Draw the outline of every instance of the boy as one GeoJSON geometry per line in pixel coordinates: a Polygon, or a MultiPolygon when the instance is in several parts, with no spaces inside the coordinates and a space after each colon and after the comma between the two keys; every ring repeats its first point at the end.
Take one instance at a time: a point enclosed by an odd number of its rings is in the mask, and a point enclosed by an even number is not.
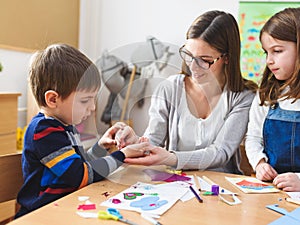
{"type": "MultiPolygon", "coordinates": [[[[125,124],[119,123],[108,129],[101,139],[89,150],[85,152],[80,142],[79,135],[74,126],[87,118],[95,109],[95,100],[101,84],[100,75],[96,66],[83,54],[73,47],[63,44],[56,44],[48,47],[44,50],[36,53],[32,59],[29,77],[33,94],[41,110],[32,120],[28,126],[25,136],[22,163],[24,183],[18,195],[17,200],[21,207],[20,211],[16,214],[16,218],[21,216],[89,184],[103,179],[123,163],[125,157],[133,157],[142,156],[149,146],[147,142],[126,147],[107,156],[106,148],[116,145],[116,140],[112,139],[118,131],[127,128],[125,124]]],[[[122,141],[126,140],[131,134],[122,134],[122,141]]]]}

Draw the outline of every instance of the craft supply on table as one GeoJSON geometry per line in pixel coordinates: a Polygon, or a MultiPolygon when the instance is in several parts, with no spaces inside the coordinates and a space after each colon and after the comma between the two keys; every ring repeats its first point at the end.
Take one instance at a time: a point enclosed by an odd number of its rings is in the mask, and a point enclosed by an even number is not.
{"type": "Polygon", "coordinates": [[[267,205],[266,208],[267,208],[274,211],[279,213],[283,215],[283,216],[276,220],[268,224],[271,225],[280,225],[285,224],[296,225],[300,225],[300,208],[298,208],[292,211],[293,212],[289,212],[285,209],[278,206],[280,205],[276,204],[272,204],[274,205],[267,205]]]}
{"type": "MultiPolygon", "coordinates": [[[[203,185],[203,189],[202,187],[201,189],[207,192],[212,192],[212,186],[214,185],[218,185],[219,187],[219,194],[227,195],[231,195],[233,194],[237,196],[238,194],[238,193],[230,191],[220,186],[207,177],[206,176],[202,176],[204,177],[200,178],[201,184],[201,188],[203,185]]],[[[208,193],[207,194],[208,196],[208,193]]]]}
{"type": "Polygon", "coordinates": [[[159,184],[150,184],[146,183],[138,182],[130,187],[122,191],[116,195],[108,199],[101,203],[101,206],[104,206],[140,212],[140,213],[147,212],[154,214],[161,215],[165,212],[177,202],[182,196],[186,194],[189,190],[188,188],[189,184],[185,182],[177,181],[179,182],[174,182],[159,184]],[[114,203],[117,198],[120,203],[114,203]]]}
{"type": "Polygon", "coordinates": [[[123,218],[123,217],[118,210],[110,208],[108,209],[106,210],[108,211],[100,210],[98,213],[98,218],[100,219],[109,220],[113,220],[118,221],[131,225],[139,225],[133,222],[123,218]]]}
{"type": "Polygon", "coordinates": [[[297,204],[300,205],[300,192],[286,192],[286,193],[289,197],[285,199],[287,201],[291,203],[297,204]]]}
{"type": "Polygon", "coordinates": [[[267,183],[261,181],[256,178],[252,177],[246,177],[242,176],[244,177],[226,177],[224,178],[240,190],[244,192],[245,193],[268,193],[279,192],[280,190],[275,187],[271,184],[267,183]]]}
{"type": "Polygon", "coordinates": [[[231,206],[236,205],[242,203],[242,201],[236,196],[237,194],[221,187],[206,176],[204,176],[202,177],[204,181],[211,185],[211,190],[209,191],[203,192],[207,195],[211,193],[213,193],[213,195],[218,195],[220,200],[231,206]]]}
{"type": "Polygon", "coordinates": [[[214,195],[214,193],[210,191],[206,191],[201,194],[205,196],[214,195]]]}
{"type": "Polygon", "coordinates": [[[218,195],[220,200],[221,200],[227,204],[232,206],[235,205],[242,203],[242,201],[234,194],[220,194],[218,195]],[[229,197],[233,198],[230,200],[226,199],[229,197]]]}
{"type": "Polygon", "coordinates": [[[141,217],[148,221],[152,224],[155,225],[162,225],[159,221],[155,220],[150,214],[145,213],[141,213],[141,217]]]}
{"type": "Polygon", "coordinates": [[[212,185],[217,184],[215,183],[210,179],[206,176],[202,176],[202,179],[206,181],[208,184],[212,185]]]}
{"type": "Polygon", "coordinates": [[[78,205],[77,210],[92,210],[96,209],[96,204],[93,203],[88,200],[86,200],[85,203],[78,205]]]}
{"type": "Polygon", "coordinates": [[[212,184],[211,191],[211,193],[212,191],[214,195],[219,195],[219,186],[214,184],[213,186],[212,184]]]}
{"type": "Polygon", "coordinates": [[[286,201],[292,203],[299,205],[300,205],[300,201],[292,198],[285,198],[286,201]]]}
{"type": "Polygon", "coordinates": [[[195,174],[193,176],[195,184],[197,189],[201,192],[201,187],[198,176],[195,174]]]}
{"type": "Polygon", "coordinates": [[[80,216],[84,218],[95,218],[107,220],[114,220],[118,221],[131,225],[139,225],[129,220],[123,218],[123,217],[119,211],[117,209],[113,208],[108,208],[107,211],[101,210],[97,213],[93,212],[85,212],[77,211],[76,213],[80,216]]]}
{"type": "Polygon", "coordinates": [[[151,180],[154,181],[163,181],[167,182],[180,181],[188,181],[192,179],[188,177],[172,173],[165,172],[157,170],[151,169],[144,169],[143,172],[150,176],[151,180]]]}
{"type": "Polygon", "coordinates": [[[191,184],[189,187],[192,192],[197,199],[200,203],[203,203],[203,201],[199,195],[197,193],[192,186],[191,184]]]}

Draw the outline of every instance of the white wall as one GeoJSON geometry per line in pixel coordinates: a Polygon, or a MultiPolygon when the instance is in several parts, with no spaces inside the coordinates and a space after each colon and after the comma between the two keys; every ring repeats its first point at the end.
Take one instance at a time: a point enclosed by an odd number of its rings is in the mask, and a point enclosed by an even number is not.
{"type": "MultiPolygon", "coordinates": [[[[174,52],[178,53],[178,49],[185,41],[185,35],[188,28],[194,19],[204,12],[210,10],[216,9],[232,13],[237,19],[238,11],[238,0],[227,0],[225,1],[215,0],[208,1],[204,0],[138,0],[81,0],[81,7],[80,49],[88,55],[92,60],[96,61],[101,55],[104,49],[105,49],[126,61],[130,58],[130,50],[127,49],[137,43],[144,42],[147,36],[152,35],[164,43],[172,45],[174,52]],[[126,60],[126,51],[128,55],[126,60]]],[[[134,101],[130,106],[130,117],[133,121],[133,126],[136,132],[141,135],[146,127],[148,121],[147,112],[150,102],[150,98],[145,98],[145,104],[142,109],[137,108],[134,101]]],[[[107,100],[108,91],[104,87],[101,91],[98,110],[98,123],[99,132],[101,133],[108,127],[99,120],[107,100]]],[[[179,71],[181,61],[175,59],[170,63],[178,69],[168,73],[165,70],[163,75],[167,76],[179,71]]],[[[149,85],[146,92],[148,96],[152,94],[155,84],[149,85]]]]}
{"type": "Polygon", "coordinates": [[[144,40],[147,35],[152,35],[165,42],[181,45],[185,39],[185,34],[189,26],[196,17],[208,10],[212,10],[216,9],[226,11],[232,13],[237,19],[238,11],[238,0],[228,0],[224,1],[216,0],[160,0],[81,0],[81,11],[80,48],[90,57],[95,60],[99,57],[104,48],[110,50],[135,42],[140,42],[144,40]]]}
{"type": "Polygon", "coordinates": [[[27,78],[29,66],[29,60],[32,54],[32,53],[21,52],[17,51],[11,50],[0,49],[0,61],[3,66],[3,70],[0,73],[0,92],[18,92],[22,94],[18,99],[18,106],[19,110],[18,117],[18,126],[24,127],[26,123],[26,118],[27,96],[27,78]]]}
{"type": "MultiPolygon", "coordinates": [[[[98,59],[105,48],[111,51],[117,50],[127,45],[138,42],[143,42],[147,36],[152,35],[164,42],[178,46],[184,43],[186,31],[193,20],[199,15],[205,11],[215,9],[226,11],[231,13],[237,17],[238,13],[238,0],[228,0],[224,1],[216,0],[115,0],[81,0],[80,19],[80,49],[94,61],[98,59]]],[[[26,110],[25,112],[27,97],[27,82],[28,66],[31,53],[20,52],[9,50],[0,49],[0,60],[5,69],[0,73],[0,91],[22,92],[22,96],[19,99],[19,126],[24,126],[26,122],[26,110]]],[[[134,122],[134,126],[138,133],[142,133],[147,120],[142,113],[138,112],[137,119],[142,123],[134,122]]],[[[105,96],[99,108],[99,114],[101,114],[106,101],[105,96]]],[[[104,124],[100,124],[101,132],[107,128],[104,124]]]]}

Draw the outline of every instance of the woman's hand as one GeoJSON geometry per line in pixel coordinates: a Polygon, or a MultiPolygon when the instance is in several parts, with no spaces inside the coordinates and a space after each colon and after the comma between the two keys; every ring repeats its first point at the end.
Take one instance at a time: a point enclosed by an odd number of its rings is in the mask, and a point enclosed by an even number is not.
{"type": "Polygon", "coordinates": [[[127,159],[128,156],[130,158],[141,157],[145,156],[149,152],[152,147],[150,143],[148,142],[141,142],[141,143],[129,145],[119,151],[122,151],[127,159]]]}
{"type": "Polygon", "coordinates": [[[274,179],[273,184],[284,191],[290,191],[299,192],[300,190],[300,180],[296,173],[287,172],[289,173],[284,173],[279,175],[274,179]]]}
{"type": "Polygon", "coordinates": [[[163,148],[159,147],[151,146],[151,148],[147,149],[150,151],[145,153],[148,153],[146,154],[142,157],[136,158],[127,158],[123,161],[126,163],[138,165],[143,165],[147,166],[152,165],[159,165],[176,166],[177,164],[177,158],[175,154],[170,152],[163,148]]]}
{"type": "Polygon", "coordinates": [[[256,176],[259,180],[266,181],[271,181],[278,175],[276,171],[270,164],[266,163],[264,159],[260,161],[256,167],[255,172],[256,170],[256,176]]]}

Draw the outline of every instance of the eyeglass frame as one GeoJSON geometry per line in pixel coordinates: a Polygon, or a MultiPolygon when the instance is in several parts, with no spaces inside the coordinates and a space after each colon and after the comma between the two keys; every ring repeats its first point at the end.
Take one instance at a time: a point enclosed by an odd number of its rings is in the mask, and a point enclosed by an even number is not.
{"type": "Polygon", "coordinates": [[[211,60],[213,61],[208,61],[201,58],[203,57],[194,57],[191,53],[186,50],[186,51],[183,50],[185,46],[184,44],[179,50],[179,54],[182,60],[189,66],[186,60],[182,57],[181,52],[183,52],[187,55],[191,57],[191,61],[188,63],[192,63],[193,60],[195,60],[196,64],[203,69],[206,70],[210,69],[211,65],[212,65],[222,58],[222,57],[226,55],[228,53],[223,53],[218,57],[214,59],[211,60]],[[207,64],[208,64],[208,68],[205,68],[199,64],[198,60],[200,60],[207,64]]]}

